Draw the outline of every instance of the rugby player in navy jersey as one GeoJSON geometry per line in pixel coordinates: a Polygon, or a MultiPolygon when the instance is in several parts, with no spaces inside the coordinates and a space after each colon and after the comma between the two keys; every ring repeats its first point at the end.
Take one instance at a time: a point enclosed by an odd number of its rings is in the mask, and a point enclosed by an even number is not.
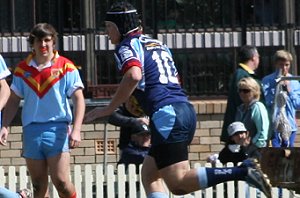
{"type": "Polygon", "coordinates": [[[103,108],[98,107],[86,114],[85,118],[85,122],[89,122],[98,118],[111,115],[118,107],[128,99],[131,94],[135,96],[146,114],[150,117],[151,139],[151,148],[143,163],[142,174],[142,181],[148,198],[168,198],[161,180],[163,179],[169,189],[173,194],[180,195],[186,194],[201,189],[213,186],[219,183],[231,180],[243,180],[256,187],[265,193],[267,197],[271,197],[271,187],[262,172],[258,167],[256,162],[251,159],[243,162],[241,166],[230,168],[208,168],[202,167],[195,169],[190,169],[188,158],[188,146],[193,138],[196,126],[196,114],[193,107],[189,102],[180,85],[177,77],[178,73],[173,60],[172,55],[168,47],[158,40],[149,37],[142,34],[139,17],[135,8],[127,2],[118,2],[112,5],[111,9],[107,12],[105,24],[108,35],[112,43],[116,45],[115,55],[117,66],[123,77],[115,94],[111,100],[109,105],[103,108]]]}

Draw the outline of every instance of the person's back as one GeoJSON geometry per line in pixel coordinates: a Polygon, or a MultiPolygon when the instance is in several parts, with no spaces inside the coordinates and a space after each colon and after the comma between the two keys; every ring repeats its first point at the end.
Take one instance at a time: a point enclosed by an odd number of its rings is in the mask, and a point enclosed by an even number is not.
{"type": "Polygon", "coordinates": [[[117,63],[122,72],[127,68],[122,65],[127,62],[135,61],[140,63],[136,64],[141,68],[144,73],[142,82],[140,81],[134,93],[133,93],[139,102],[146,114],[150,115],[164,105],[173,103],[174,102],[187,102],[187,98],[182,89],[178,80],[178,72],[173,61],[172,55],[168,47],[158,40],[149,37],[142,34],[142,32],[136,32],[126,36],[122,42],[117,46],[116,51],[122,53],[116,53],[117,63]],[[126,58],[123,58],[126,53],[133,55],[126,58]],[[125,48],[128,52],[124,52],[125,48]]]}

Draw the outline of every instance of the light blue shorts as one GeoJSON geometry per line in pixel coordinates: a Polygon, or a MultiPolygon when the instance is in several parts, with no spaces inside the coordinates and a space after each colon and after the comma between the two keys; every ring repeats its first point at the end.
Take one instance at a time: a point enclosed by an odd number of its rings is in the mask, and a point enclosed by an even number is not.
{"type": "Polygon", "coordinates": [[[68,123],[64,122],[50,122],[46,123],[33,123],[23,127],[23,151],[22,156],[26,158],[39,160],[43,160],[57,155],[63,152],[69,152],[68,129],[68,123]]]}

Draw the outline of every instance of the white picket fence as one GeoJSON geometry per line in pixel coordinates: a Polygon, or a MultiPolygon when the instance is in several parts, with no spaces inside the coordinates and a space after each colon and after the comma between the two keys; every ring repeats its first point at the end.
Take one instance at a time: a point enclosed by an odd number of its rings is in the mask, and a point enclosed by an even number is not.
{"type": "MultiPolygon", "coordinates": [[[[71,175],[71,179],[75,185],[78,197],[83,198],[125,198],[126,196],[125,183],[127,182],[129,186],[128,195],[129,198],[147,198],[141,183],[140,175],[136,174],[135,165],[130,165],[127,174],[123,165],[119,165],[117,169],[112,165],[107,165],[106,169],[101,165],[91,166],[93,165],[84,165],[86,166],[75,165],[71,175]]],[[[223,183],[207,189],[198,191],[184,196],[175,196],[169,193],[169,197],[176,198],[235,198],[235,193],[238,193],[238,198],[253,198],[258,197],[265,198],[264,194],[259,192],[257,189],[250,187],[243,181],[239,181],[237,185],[237,192],[235,192],[235,185],[233,181],[230,181],[225,184],[223,183]]],[[[13,191],[24,188],[32,188],[26,166],[17,167],[13,166],[8,167],[8,171],[5,171],[4,167],[0,166],[0,186],[5,187],[13,191]]],[[[289,198],[300,197],[293,192],[283,188],[283,198],[289,198]]],[[[50,181],[49,186],[50,198],[56,198],[60,197],[50,181]]],[[[272,190],[273,198],[278,198],[278,188],[273,188],[272,190]]],[[[196,163],[195,167],[199,167],[201,165],[196,163]]],[[[205,165],[209,167],[209,164],[205,165]]]]}

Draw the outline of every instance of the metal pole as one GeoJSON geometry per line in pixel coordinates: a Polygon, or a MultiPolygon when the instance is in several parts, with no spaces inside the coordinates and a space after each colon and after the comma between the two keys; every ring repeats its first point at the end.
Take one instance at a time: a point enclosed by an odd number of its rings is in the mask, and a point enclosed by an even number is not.
{"type": "Polygon", "coordinates": [[[158,17],[157,8],[157,0],[153,0],[152,3],[152,10],[153,22],[152,20],[153,28],[153,38],[157,38],[158,33],[158,29],[157,24],[158,19],[157,15],[158,17]]]}
{"type": "Polygon", "coordinates": [[[293,60],[291,66],[291,73],[296,74],[297,74],[297,60],[296,53],[294,45],[294,41],[295,23],[295,0],[284,0],[284,24],[286,25],[285,30],[285,49],[290,52],[293,56],[293,60]]]}
{"type": "Polygon", "coordinates": [[[36,1],[34,0],[32,2],[33,9],[32,9],[33,11],[32,15],[33,13],[33,22],[32,26],[34,26],[36,23],[36,16],[37,18],[36,13],[36,1]]]}
{"type": "Polygon", "coordinates": [[[276,83],[280,83],[278,82],[289,80],[287,81],[295,80],[300,81],[300,76],[282,76],[280,77],[276,79],[275,78],[276,83]]]}
{"type": "Polygon", "coordinates": [[[84,2],[83,0],[84,12],[84,26],[85,44],[86,48],[85,59],[86,64],[84,70],[86,78],[86,81],[87,85],[93,85],[97,84],[97,77],[95,49],[95,32],[96,28],[95,21],[95,0],[85,0],[84,2]]]}
{"type": "Polygon", "coordinates": [[[241,11],[241,24],[242,28],[241,33],[241,45],[246,45],[247,43],[247,23],[245,17],[245,1],[243,0],[240,1],[241,5],[240,3],[241,11]]]}
{"type": "Polygon", "coordinates": [[[57,8],[58,18],[57,22],[58,28],[57,26],[58,34],[59,34],[57,46],[56,46],[59,51],[63,51],[63,38],[64,40],[63,35],[64,37],[63,25],[62,21],[65,19],[63,19],[64,15],[63,12],[64,8],[63,7],[63,3],[62,1],[58,1],[56,6],[57,8]]]}
{"type": "Polygon", "coordinates": [[[107,132],[107,122],[105,122],[104,125],[104,159],[103,166],[104,164],[103,170],[105,176],[107,172],[107,139],[108,141],[107,132]]]}

